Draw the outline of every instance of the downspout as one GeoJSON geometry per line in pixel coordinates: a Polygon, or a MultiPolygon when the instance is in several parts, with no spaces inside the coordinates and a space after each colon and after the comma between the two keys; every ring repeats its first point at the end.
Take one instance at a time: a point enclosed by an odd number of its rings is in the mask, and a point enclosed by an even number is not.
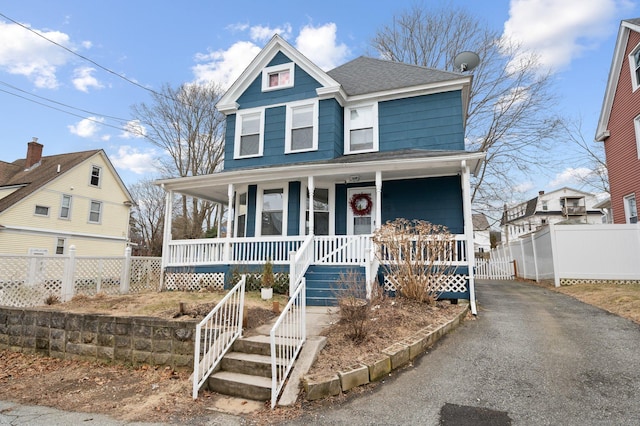
{"type": "Polygon", "coordinates": [[[470,299],[469,301],[472,315],[477,315],[477,310],[475,294],[475,280],[474,275],[475,259],[473,235],[473,229],[471,205],[471,191],[469,175],[470,171],[465,159],[461,163],[462,172],[461,178],[463,197],[463,209],[464,231],[466,243],[466,250],[468,269],[469,285],[470,299]]]}

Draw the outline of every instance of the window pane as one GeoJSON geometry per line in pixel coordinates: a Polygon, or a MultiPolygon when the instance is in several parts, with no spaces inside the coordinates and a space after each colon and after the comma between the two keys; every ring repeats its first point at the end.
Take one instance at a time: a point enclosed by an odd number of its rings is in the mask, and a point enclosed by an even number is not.
{"type": "Polygon", "coordinates": [[[360,216],[358,217],[354,217],[354,234],[358,235],[365,234],[371,234],[371,216],[360,216]]]}
{"type": "Polygon", "coordinates": [[[38,215],[48,216],[49,212],[49,207],[44,206],[40,206],[36,205],[35,210],[35,214],[38,215]]]}
{"type": "Polygon", "coordinates": [[[373,149],[373,128],[367,128],[369,129],[351,130],[350,135],[350,150],[353,151],[373,149]]]}
{"type": "Polygon", "coordinates": [[[260,114],[251,114],[253,115],[243,116],[242,119],[242,128],[241,135],[259,134],[260,130],[260,114]]]}
{"type": "Polygon", "coordinates": [[[237,237],[244,237],[245,235],[245,231],[246,215],[243,214],[238,216],[237,231],[237,237]]]}
{"type": "Polygon", "coordinates": [[[313,125],[313,105],[308,105],[310,106],[299,107],[292,110],[292,128],[308,127],[313,125]]]}
{"type": "Polygon", "coordinates": [[[350,123],[351,129],[357,129],[369,127],[373,127],[373,111],[371,106],[367,107],[362,107],[350,110],[350,123]]]}
{"type": "Polygon", "coordinates": [[[60,214],[60,218],[69,218],[70,214],[71,196],[65,195],[62,198],[60,214]]]}
{"type": "Polygon", "coordinates": [[[283,215],[281,211],[277,212],[262,212],[262,235],[282,235],[282,219],[283,215]]]}
{"type": "Polygon", "coordinates": [[[290,80],[290,74],[289,70],[284,70],[286,71],[281,71],[279,74],[279,84],[277,84],[281,86],[285,85],[288,85],[290,80]]]}
{"type": "Polygon", "coordinates": [[[240,156],[251,155],[255,155],[259,153],[259,135],[250,135],[248,136],[242,136],[240,143],[240,156]]]}
{"type": "Polygon", "coordinates": [[[269,87],[274,87],[278,86],[279,82],[279,78],[278,73],[274,73],[269,75],[269,87]]]}
{"type": "Polygon", "coordinates": [[[292,131],[291,150],[296,150],[309,149],[313,148],[313,130],[312,126],[307,128],[293,129],[292,131]]]}
{"type": "Polygon", "coordinates": [[[282,187],[277,189],[270,189],[264,190],[263,195],[263,211],[283,211],[283,191],[282,187]]]}
{"type": "Polygon", "coordinates": [[[91,203],[90,210],[89,221],[92,222],[99,222],[100,220],[101,207],[101,203],[92,201],[91,203]]]}

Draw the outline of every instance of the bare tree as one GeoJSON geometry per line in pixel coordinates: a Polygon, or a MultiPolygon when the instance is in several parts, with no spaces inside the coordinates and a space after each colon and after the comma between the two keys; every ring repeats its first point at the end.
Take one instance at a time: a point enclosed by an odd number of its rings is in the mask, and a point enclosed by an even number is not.
{"type": "Polygon", "coordinates": [[[550,73],[542,73],[535,55],[523,52],[502,38],[500,33],[489,28],[463,9],[451,5],[437,9],[415,6],[393,18],[390,24],[379,29],[371,43],[372,47],[386,59],[428,67],[454,71],[454,57],[462,51],[475,51],[481,58],[480,64],[474,69],[466,132],[466,142],[468,149],[486,152],[486,160],[473,183],[472,200],[480,211],[494,211],[502,207],[518,174],[525,175],[549,163],[541,156],[560,124],[551,107],[555,102],[550,73]]]}
{"type": "MultiPolygon", "coordinates": [[[[215,109],[215,104],[224,91],[218,86],[213,84],[207,85],[184,84],[176,89],[167,84],[163,86],[162,90],[152,95],[152,100],[150,104],[143,103],[132,106],[133,115],[138,119],[145,130],[144,136],[153,144],[169,155],[161,162],[162,172],[165,176],[182,177],[209,174],[218,171],[221,167],[223,158],[225,125],[224,115],[215,109]]],[[[212,227],[212,214],[215,208],[213,204],[193,198],[181,196],[181,219],[177,222],[183,226],[176,238],[200,238],[205,228],[212,227]]]]}
{"type": "Polygon", "coordinates": [[[165,212],[165,194],[163,189],[153,183],[152,179],[143,179],[130,187],[129,190],[136,203],[132,211],[132,229],[131,236],[136,236],[135,241],[138,245],[137,252],[142,255],[157,256],[161,255],[162,251],[163,235],[165,212]]]}

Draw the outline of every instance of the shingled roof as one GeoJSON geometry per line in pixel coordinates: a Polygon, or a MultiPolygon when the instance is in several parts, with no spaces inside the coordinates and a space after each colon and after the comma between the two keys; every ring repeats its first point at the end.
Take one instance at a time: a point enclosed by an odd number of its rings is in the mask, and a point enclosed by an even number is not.
{"type": "Polygon", "coordinates": [[[341,84],[347,95],[352,96],[416,86],[454,80],[461,78],[460,74],[407,64],[361,56],[355,59],[327,72],[329,76],[341,84]]]}
{"type": "Polygon", "coordinates": [[[101,150],[91,150],[80,152],[54,155],[41,157],[40,164],[26,170],[26,159],[20,159],[10,163],[0,161],[0,188],[14,186],[22,186],[9,195],[0,200],[0,213],[34,192],[63,173],[69,170],[91,157],[103,151],[101,150]],[[60,166],[60,172],[58,172],[58,166],[60,166]]]}

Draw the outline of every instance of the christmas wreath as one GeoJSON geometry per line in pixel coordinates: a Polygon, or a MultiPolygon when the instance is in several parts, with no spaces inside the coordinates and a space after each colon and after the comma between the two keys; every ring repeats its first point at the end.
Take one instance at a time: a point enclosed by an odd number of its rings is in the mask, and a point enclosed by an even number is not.
{"type": "Polygon", "coordinates": [[[349,203],[352,211],[354,215],[358,216],[362,216],[369,215],[371,212],[373,203],[370,195],[366,193],[359,193],[352,196],[349,203]]]}

